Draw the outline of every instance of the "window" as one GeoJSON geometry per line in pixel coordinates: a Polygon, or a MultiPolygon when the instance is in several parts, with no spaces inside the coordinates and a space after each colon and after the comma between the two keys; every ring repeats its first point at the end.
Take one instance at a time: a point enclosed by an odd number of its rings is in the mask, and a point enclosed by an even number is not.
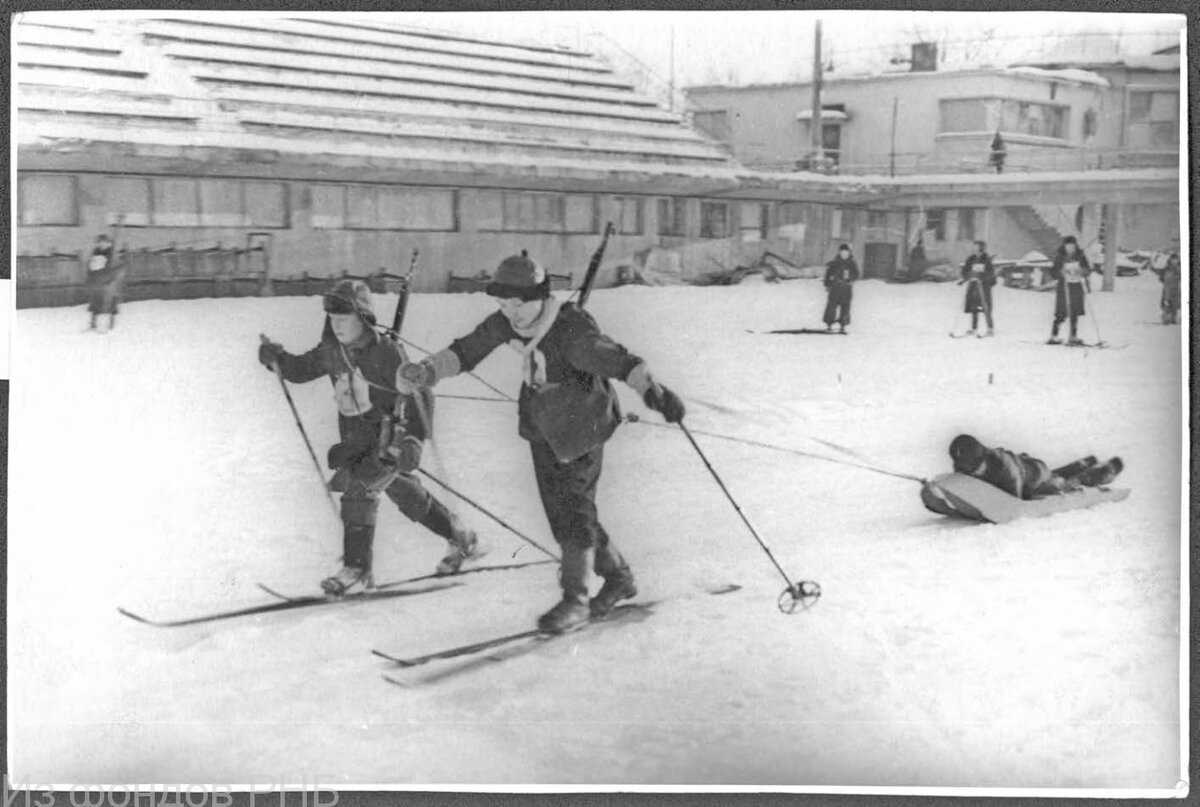
{"type": "Polygon", "coordinates": [[[221,227],[236,227],[243,226],[241,183],[235,180],[225,180],[208,179],[199,181],[200,201],[200,222],[202,226],[221,227]]]}
{"type": "Polygon", "coordinates": [[[933,231],[933,237],[935,241],[945,241],[945,211],[941,209],[931,209],[925,211],[926,220],[925,231],[933,231]]]}
{"type": "Polygon", "coordinates": [[[732,134],[727,111],[723,110],[707,110],[693,112],[693,123],[696,129],[717,140],[727,142],[731,140],[732,134]]]}
{"type": "Polygon", "coordinates": [[[287,187],[284,183],[264,182],[243,182],[243,209],[248,227],[287,228],[289,224],[287,197],[287,187]]]}
{"type": "Polygon", "coordinates": [[[740,228],[742,240],[746,242],[762,241],[768,238],[769,216],[769,204],[754,202],[742,202],[741,207],[741,219],[740,228]]]}
{"type": "Polygon", "coordinates": [[[986,99],[950,99],[940,101],[941,132],[976,132],[985,131],[991,128],[988,122],[986,99]]]}
{"type": "Polygon", "coordinates": [[[1131,91],[1129,97],[1130,144],[1136,147],[1154,147],[1173,148],[1178,146],[1179,94],[1173,91],[1131,91]]]}
{"type": "Polygon", "coordinates": [[[729,207],[728,203],[712,202],[702,202],[700,206],[701,219],[700,236],[704,238],[724,238],[730,236],[729,219],[729,207]]]}
{"type": "Polygon", "coordinates": [[[958,230],[957,239],[960,241],[974,241],[976,238],[976,210],[972,208],[960,208],[958,211],[958,230]]]}
{"type": "Polygon", "coordinates": [[[848,240],[853,239],[857,225],[857,211],[853,209],[834,208],[831,212],[830,221],[830,233],[832,237],[848,240]]]}
{"type": "Polygon", "coordinates": [[[639,235],[643,233],[643,200],[636,197],[614,197],[615,209],[616,230],[618,234],[639,235]]]}
{"type": "Polygon", "coordinates": [[[508,231],[562,231],[564,216],[562,196],[557,195],[516,192],[502,194],[502,228],[508,231]]]}
{"type": "Polygon", "coordinates": [[[185,227],[198,226],[200,222],[199,207],[199,193],[198,184],[195,180],[183,179],[156,179],[152,181],[153,191],[153,224],[160,226],[180,226],[185,227]]]}
{"type": "Polygon", "coordinates": [[[345,211],[346,187],[341,185],[312,185],[311,190],[311,227],[318,229],[339,229],[345,227],[345,211]]]}
{"type": "Polygon", "coordinates": [[[20,225],[47,226],[51,225],[72,226],[78,224],[76,179],[73,175],[31,173],[20,173],[19,178],[19,195],[20,225]]]}
{"type": "Polygon", "coordinates": [[[564,231],[570,233],[596,233],[596,222],[597,214],[596,197],[589,195],[567,195],[565,200],[564,231]]]}
{"type": "Polygon", "coordinates": [[[148,226],[151,222],[151,184],[149,179],[145,178],[108,176],[104,178],[101,190],[101,197],[105,208],[114,216],[118,215],[123,216],[123,224],[129,226],[148,226]]]}
{"type": "MultiPolygon", "coordinates": [[[[310,225],[317,229],[360,229],[448,231],[456,229],[455,191],[414,188],[401,186],[333,185],[316,184],[311,187],[310,225]]],[[[283,199],[269,196],[266,191],[247,187],[247,207],[252,197],[260,215],[265,216],[283,206],[283,199]]]]}
{"type": "Polygon", "coordinates": [[[1062,106],[1011,100],[1004,100],[1000,110],[1000,129],[1004,131],[1061,139],[1066,139],[1067,108],[1062,106]]]}
{"type": "Polygon", "coordinates": [[[658,200],[658,235],[665,236],[682,237],[686,235],[686,200],[678,198],[663,198],[658,200]]]}

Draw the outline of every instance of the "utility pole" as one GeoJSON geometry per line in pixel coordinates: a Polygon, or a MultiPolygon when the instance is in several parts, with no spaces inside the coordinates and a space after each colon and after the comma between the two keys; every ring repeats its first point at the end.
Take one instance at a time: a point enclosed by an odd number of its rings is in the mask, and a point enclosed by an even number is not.
{"type": "Polygon", "coordinates": [[[823,131],[821,109],[821,101],[823,73],[821,51],[821,21],[817,19],[815,26],[813,79],[811,129],[811,144],[813,155],[813,161],[818,165],[823,164],[823,131]]]}
{"type": "Polygon", "coordinates": [[[669,82],[669,111],[674,112],[675,76],[675,45],[674,28],[672,24],[670,28],[669,82]]]}

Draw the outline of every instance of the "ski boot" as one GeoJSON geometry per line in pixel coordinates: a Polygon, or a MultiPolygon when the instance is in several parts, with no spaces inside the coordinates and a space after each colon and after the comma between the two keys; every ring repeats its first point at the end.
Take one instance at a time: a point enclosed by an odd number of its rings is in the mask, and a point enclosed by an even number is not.
{"type": "Polygon", "coordinates": [[[634,598],[638,593],[635,580],[630,570],[626,567],[618,570],[606,577],[602,586],[597,595],[590,600],[589,606],[591,618],[600,618],[606,616],[619,601],[634,598]]]}
{"type": "Polygon", "coordinates": [[[1062,340],[1057,336],[1051,336],[1048,340],[1046,344],[1051,345],[1062,345],[1062,340]]]}
{"type": "Polygon", "coordinates": [[[1077,337],[1071,337],[1066,344],[1069,346],[1083,346],[1084,344],[1083,340],[1077,337]]]}
{"type": "Polygon", "coordinates": [[[481,543],[473,530],[466,528],[455,515],[450,518],[452,536],[449,540],[450,545],[447,553],[437,565],[435,573],[439,575],[450,575],[458,573],[466,561],[478,559],[487,553],[488,548],[481,543]]]}
{"type": "Polygon", "coordinates": [[[551,609],[540,617],[538,621],[538,629],[545,633],[560,634],[581,628],[590,621],[590,610],[586,598],[577,598],[572,596],[564,595],[563,599],[551,609]]]}
{"type": "Polygon", "coordinates": [[[1123,469],[1123,461],[1118,457],[1113,457],[1106,463],[1090,469],[1080,476],[1079,480],[1082,485],[1090,487],[1096,487],[1110,484],[1123,469]]]}
{"type": "Polygon", "coordinates": [[[374,587],[373,576],[368,570],[353,566],[345,566],[335,574],[321,581],[321,587],[325,594],[332,597],[341,597],[346,595],[361,586],[364,590],[374,587]]]}
{"type": "Polygon", "coordinates": [[[1098,461],[1096,457],[1090,455],[1052,471],[1054,475],[1070,480],[1078,477],[1097,465],[1098,461]]]}

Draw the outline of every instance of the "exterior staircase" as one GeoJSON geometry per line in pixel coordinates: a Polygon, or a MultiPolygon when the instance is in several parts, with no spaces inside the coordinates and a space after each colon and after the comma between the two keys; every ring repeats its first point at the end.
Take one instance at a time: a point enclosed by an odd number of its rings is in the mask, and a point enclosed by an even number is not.
{"type": "Polygon", "coordinates": [[[1063,235],[1057,228],[1049,224],[1041,214],[1032,206],[1006,206],[1004,209],[1011,219],[1028,232],[1038,246],[1039,251],[1050,257],[1054,255],[1062,241],[1063,235]]]}

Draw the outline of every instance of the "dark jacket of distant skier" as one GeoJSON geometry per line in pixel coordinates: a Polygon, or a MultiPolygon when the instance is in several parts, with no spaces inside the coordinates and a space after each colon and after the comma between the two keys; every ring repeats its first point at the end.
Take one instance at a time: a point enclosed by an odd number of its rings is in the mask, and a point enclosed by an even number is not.
{"type": "Polygon", "coordinates": [[[502,260],[486,292],[499,300],[500,307],[472,330],[420,364],[403,367],[397,385],[411,383],[420,388],[474,368],[501,345],[514,350],[523,363],[518,412],[520,435],[530,442],[534,474],[553,537],[562,549],[561,601],[538,620],[541,630],[556,633],[579,626],[591,617],[606,614],[620,600],[636,595],[633,574],[599,521],[594,497],[602,468],[604,444],[622,421],[611,379],[620,379],[637,391],[647,406],[663,414],[669,422],[680,422],[685,410],[679,398],[652,378],[643,360],[602,333],[590,314],[571,303],[561,302],[550,295],[548,274],[524,253],[502,260]],[[587,583],[593,569],[605,582],[589,604],[587,583]]]}
{"type": "Polygon", "coordinates": [[[1085,293],[1090,290],[1087,277],[1091,271],[1091,266],[1085,254],[1078,246],[1076,239],[1072,236],[1066,236],[1056,253],[1050,271],[1050,276],[1056,283],[1055,327],[1053,332],[1057,333],[1057,325],[1067,319],[1071,319],[1071,333],[1075,334],[1075,320],[1085,313],[1085,293]]]}
{"type": "Polygon", "coordinates": [[[96,315],[103,314],[115,315],[118,311],[121,273],[115,252],[115,244],[106,233],[97,237],[96,244],[88,260],[87,267],[87,285],[89,296],[89,311],[92,316],[92,325],[94,328],[96,315]]]}
{"type": "Polygon", "coordinates": [[[823,320],[829,329],[836,321],[843,331],[851,320],[852,285],[859,277],[859,269],[848,244],[840,244],[836,257],[827,264],[824,279],[824,284],[828,291],[828,295],[823,320]]]}
{"type": "Polygon", "coordinates": [[[1115,457],[1102,465],[1095,465],[1095,457],[1088,457],[1053,470],[1043,461],[1024,453],[1019,453],[1000,448],[987,448],[971,435],[960,435],[953,440],[949,450],[955,472],[978,478],[1018,498],[1027,500],[1065,492],[1079,487],[1107,484],[1123,469],[1121,459],[1115,457]]]}
{"type": "Polygon", "coordinates": [[[336,471],[329,488],[342,493],[341,512],[344,528],[344,569],[321,583],[329,594],[342,594],[354,586],[370,583],[373,558],[373,542],[379,494],[384,491],[404,515],[447,540],[451,549],[438,568],[438,573],[453,573],[475,549],[476,539],[441,502],[428,493],[413,473],[419,464],[422,444],[432,426],[433,396],[425,390],[419,402],[411,395],[399,395],[394,385],[397,370],[407,359],[401,346],[377,333],[370,291],[361,280],[341,280],[323,297],[327,318],[319,345],[301,355],[290,354],[275,342],[260,347],[260,362],[271,368],[276,361],[285,380],[303,384],[323,376],[330,378],[338,411],[339,442],[328,450],[328,466],[336,471]]]}
{"type": "Polygon", "coordinates": [[[992,290],[996,283],[996,274],[991,258],[986,251],[986,243],[977,240],[974,245],[974,252],[964,262],[961,271],[961,277],[966,286],[964,305],[964,312],[972,315],[971,330],[976,330],[978,323],[978,313],[983,312],[990,333],[994,327],[993,312],[993,297],[992,290]]]}

